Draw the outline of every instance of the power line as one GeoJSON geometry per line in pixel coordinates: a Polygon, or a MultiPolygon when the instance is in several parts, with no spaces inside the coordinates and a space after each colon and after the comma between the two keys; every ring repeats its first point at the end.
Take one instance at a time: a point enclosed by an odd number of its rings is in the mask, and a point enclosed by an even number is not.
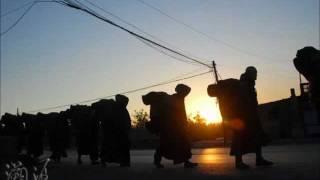
{"type": "MultiPolygon", "coordinates": [[[[165,51],[164,51],[160,49],[156,47],[158,46],[153,46],[153,45],[143,40],[144,39],[136,38],[148,46],[157,51],[165,55],[177,60],[182,62],[187,63],[194,65],[195,65],[195,63],[195,62],[186,61],[186,60],[180,58],[170,54],[165,51]]],[[[198,62],[196,65],[199,65],[198,62]]]]}
{"type": "Polygon", "coordinates": [[[31,4],[21,16],[17,19],[15,23],[11,25],[8,29],[3,32],[1,32],[0,36],[2,36],[8,32],[18,24],[23,18],[31,9],[36,3],[45,2],[55,2],[61,4],[61,1],[52,0],[50,1],[43,0],[45,1],[40,0],[39,1],[35,1],[25,4],[18,8],[12,10],[2,15],[1,14],[1,18],[18,10],[19,10],[24,7],[30,4],[31,4]]]}
{"type": "MultiPolygon", "coordinates": [[[[133,24],[126,21],[112,13],[107,11],[99,6],[87,0],[84,0],[87,2],[96,8],[97,8],[106,13],[130,26],[147,35],[159,41],[169,45],[171,46],[173,46],[168,43],[164,41],[163,41],[158,38],[154,36],[149,33],[146,32],[140,28],[134,25],[133,24]]],[[[137,37],[135,37],[146,45],[159,52],[169,57],[185,63],[188,63],[193,65],[196,63],[190,61],[179,58],[175,56],[171,55],[168,53],[156,47],[140,38],[137,37]]],[[[77,0],[74,0],[77,2],[88,9],[92,11],[94,11],[91,9],[87,6],[77,0]]],[[[176,48],[177,49],[182,52],[184,52],[180,49],[176,48]]],[[[199,65],[198,62],[197,64],[199,65]]]]}
{"type": "Polygon", "coordinates": [[[1,18],[5,17],[6,16],[19,10],[35,2],[33,1],[34,2],[30,2],[26,3],[19,7],[8,11],[2,14],[1,13],[1,18]]]}
{"type": "Polygon", "coordinates": [[[1,32],[1,36],[2,36],[8,32],[18,24],[22,19],[31,9],[35,4],[35,2],[33,2],[22,15],[18,18],[16,22],[9,27],[8,29],[3,32],[1,32]]]}
{"type": "MultiPolygon", "coordinates": [[[[154,45],[168,51],[170,51],[183,57],[193,61],[197,61],[198,64],[201,64],[206,66],[210,68],[210,65],[204,63],[196,60],[197,59],[191,58],[177,51],[173,52],[172,49],[155,42],[153,42],[149,39],[146,38],[140,35],[137,36],[135,34],[136,37],[136,38],[143,42],[150,47],[151,47],[159,52],[172,58],[186,63],[191,63],[188,61],[186,61],[169,54],[162,50],[157,49],[159,48],[152,47],[154,45]]],[[[129,25],[132,26],[142,32],[158,40],[159,39],[150,34],[146,32],[134,25],[125,21],[119,17],[115,17],[117,18],[129,25]]],[[[97,15],[101,16],[93,10],[91,9],[87,6],[77,0],[75,0],[75,1],[97,15]]],[[[87,0],[85,0],[97,8],[107,13],[108,13],[107,11],[101,8],[87,0]]],[[[170,44],[166,42],[164,42],[167,44],[170,44]]],[[[159,40],[163,42],[165,41],[159,40]]],[[[181,51],[180,49],[177,50],[181,51]]],[[[112,12],[111,15],[113,15],[112,12]]]]}
{"type": "Polygon", "coordinates": [[[114,94],[102,97],[86,100],[74,103],[67,104],[63,105],[56,106],[45,108],[35,110],[27,111],[29,113],[35,112],[44,111],[61,108],[69,106],[76,104],[82,104],[91,102],[96,101],[103,99],[110,98],[115,96],[118,94],[128,94],[133,93],[144,90],[152,88],[159,86],[165,85],[176,82],[193,78],[207,74],[212,72],[212,70],[204,72],[198,74],[182,78],[169,81],[166,81],[159,83],[147,86],[140,88],[135,89],[126,91],[119,93],[114,94]]]}
{"type": "Polygon", "coordinates": [[[68,0],[65,0],[62,4],[75,9],[83,11],[97,18],[114,26],[136,37],[144,40],[154,45],[159,47],[176,54],[190,60],[200,64],[209,68],[211,68],[212,67],[196,59],[183,54],[182,53],[167,47],[159,43],[142,36],[132,31],[131,31],[124,27],[119,25],[112,21],[99,14],[94,11],[89,9],[90,8],[84,8],[77,4],[68,0]]]}
{"type": "Polygon", "coordinates": [[[85,1],[96,8],[99,9],[104,12],[115,18],[124,23],[143,33],[156,40],[166,44],[174,48],[179,50],[181,52],[185,52],[183,53],[188,54],[199,59],[199,58],[184,50],[180,49],[173,45],[167,42],[162,40],[151,34],[147,32],[135,25],[125,20],[120,17],[109,11],[108,11],[100,6],[88,0],[83,0],[85,1]]]}
{"type": "Polygon", "coordinates": [[[182,25],[195,32],[211,40],[216,41],[230,48],[239,52],[241,52],[247,55],[256,57],[266,59],[270,59],[270,58],[259,55],[235,46],[231,44],[213,37],[205,33],[190,25],[189,25],[182,21],[172,16],[158,8],[142,0],[135,0],[154,10],[167,17],[171,19],[177,23],[182,25]]]}

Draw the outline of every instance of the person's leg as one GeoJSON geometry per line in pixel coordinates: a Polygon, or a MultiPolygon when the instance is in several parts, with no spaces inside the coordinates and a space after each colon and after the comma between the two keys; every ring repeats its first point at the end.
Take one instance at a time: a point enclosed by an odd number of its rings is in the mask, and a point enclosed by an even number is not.
{"type": "Polygon", "coordinates": [[[189,145],[186,151],[186,156],[184,157],[188,158],[184,161],[184,167],[187,168],[193,168],[198,166],[198,163],[191,162],[190,160],[192,156],[191,150],[191,146],[189,145]]]}
{"type": "Polygon", "coordinates": [[[242,155],[235,155],[235,164],[237,169],[248,169],[250,166],[244,163],[242,159],[242,155]]]}
{"type": "Polygon", "coordinates": [[[130,153],[130,149],[128,144],[126,144],[126,145],[122,147],[120,151],[121,151],[121,161],[120,166],[123,167],[129,167],[131,166],[130,153]]]}
{"type": "Polygon", "coordinates": [[[98,152],[94,151],[89,154],[91,162],[92,165],[96,165],[99,164],[98,159],[98,152]]]}
{"type": "Polygon", "coordinates": [[[263,159],[261,146],[258,146],[256,150],[256,161],[259,161],[263,159]]]}
{"type": "Polygon", "coordinates": [[[162,157],[160,147],[158,147],[155,152],[154,157],[154,165],[158,168],[164,168],[164,167],[161,163],[162,157]]]}
{"type": "Polygon", "coordinates": [[[198,163],[194,163],[189,161],[190,160],[188,160],[184,162],[184,167],[187,168],[193,168],[198,166],[198,163]]]}
{"type": "Polygon", "coordinates": [[[267,160],[266,161],[262,155],[262,151],[261,146],[258,146],[256,152],[256,166],[269,166],[273,165],[273,162],[267,160]]]}
{"type": "Polygon", "coordinates": [[[81,154],[78,152],[78,158],[77,162],[78,164],[82,164],[81,154]]]}

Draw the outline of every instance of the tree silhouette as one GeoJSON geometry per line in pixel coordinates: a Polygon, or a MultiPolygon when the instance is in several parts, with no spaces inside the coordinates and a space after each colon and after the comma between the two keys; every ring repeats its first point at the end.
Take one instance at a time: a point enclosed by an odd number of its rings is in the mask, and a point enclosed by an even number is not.
{"type": "Polygon", "coordinates": [[[201,116],[199,112],[196,112],[198,113],[194,116],[193,116],[192,120],[193,118],[193,122],[197,123],[199,125],[205,125],[206,123],[206,119],[205,118],[201,116]]]}
{"type": "Polygon", "coordinates": [[[143,109],[139,109],[141,110],[135,110],[133,116],[133,126],[136,128],[145,128],[145,124],[148,120],[149,122],[149,116],[147,112],[143,109]]]}

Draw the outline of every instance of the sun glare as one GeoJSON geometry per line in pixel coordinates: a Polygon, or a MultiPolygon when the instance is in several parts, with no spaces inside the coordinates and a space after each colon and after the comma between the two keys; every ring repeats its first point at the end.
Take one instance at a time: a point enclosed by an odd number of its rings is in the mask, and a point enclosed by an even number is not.
{"type": "Polygon", "coordinates": [[[199,113],[201,117],[205,118],[206,122],[206,124],[219,123],[222,121],[222,120],[218,106],[215,101],[211,98],[202,98],[200,99],[194,100],[191,102],[187,104],[187,112],[193,116],[199,113]]]}

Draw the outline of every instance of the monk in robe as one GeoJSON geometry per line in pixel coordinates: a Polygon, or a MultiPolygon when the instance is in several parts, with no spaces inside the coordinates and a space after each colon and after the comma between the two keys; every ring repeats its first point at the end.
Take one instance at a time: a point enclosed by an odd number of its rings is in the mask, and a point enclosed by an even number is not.
{"type": "Polygon", "coordinates": [[[170,95],[164,92],[151,92],[147,94],[142,96],[143,103],[146,105],[150,105],[150,121],[146,123],[146,127],[150,133],[154,134],[159,136],[160,140],[160,145],[156,148],[154,156],[154,163],[157,168],[162,168],[164,167],[161,163],[162,156],[166,156],[161,152],[168,152],[171,147],[170,148],[170,144],[166,143],[169,141],[171,132],[168,132],[169,129],[167,128],[169,119],[169,103],[170,95]]]}
{"type": "Polygon", "coordinates": [[[51,112],[53,113],[46,114],[38,113],[37,117],[38,116],[45,122],[46,126],[45,128],[46,130],[49,142],[49,146],[51,151],[51,155],[50,158],[56,162],[60,162],[61,158],[62,157],[66,155],[67,142],[69,137],[68,130],[69,126],[67,120],[63,118],[62,118],[61,114],[56,112],[51,112]]]}
{"type": "Polygon", "coordinates": [[[313,47],[305,47],[299,50],[298,49],[296,56],[293,61],[295,67],[298,71],[300,73],[309,81],[309,86],[310,90],[311,100],[314,104],[318,114],[319,123],[320,121],[320,50],[316,49],[313,47]]]}
{"type": "Polygon", "coordinates": [[[72,125],[74,126],[76,134],[76,140],[78,156],[78,164],[82,164],[82,161],[81,156],[84,155],[88,155],[90,156],[91,164],[96,165],[94,164],[98,164],[99,151],[98,150],[98,138],[99,124],[93,119],[94,113],[93,109],[91,107],[84,105],[77,105],[73,106],[73,104],[67,111],[68,116],[72,121],[72,125]]]}
{"type": "Polygon", "coordinates": [[[100,149],[100,158],[102,166],[106,166],[107,161],[108,162],[112,162],[114,157],[113,156],[112,145],[116,143],[116,139],[114,138],[114,134],[115,126],[113,122],[116,117],[114,112],[115,110],[115,101],[112,99],[103,99],[99,101],[92,104],[91,106],[94,110],[95,111],[94,118],[96,121],[100,122],[101,126],[102,134],[102,141],[100,149]]]}
{"type": "Polygon", "coordinates": [[[120,166],[125,167],[129,167],[131,162],[130,161],[130,146],[131,144],[129,136],[130,131],[131,127],[131,119],[129,113],[127,109],[127,105],[129,101],[129,98],[123,95],[116,95],[115,100],[116,98],[115,107],[115,121],[116,119],[115,125],[117,145],[118,156],[119,158],[120,166]]]}
{"type": "Polygon", "coordinates": [[[26,126],[27,142],[27,153],[30,157],[35,158],[37,158],[43,154],[44,147],[43,146],[43,140],[45,132],[44,127],[44,121],[42,121],[41,117],[31,114],[24,113],[21,115],[21,119],[25,122],[26,126]]]}
{"type": "Polygon", "coordinates": [[[161,158],[163,157],[167,159],[173,160],[173,163],[176,164],[184,163],[184,168],[192,168],[197,166],[197,163],[193,163],[188,160],[192,157],[191,150],[191,145],[190,140],[187,133],[187,118],[185,108],[184,99],[189,93],[191,89],[187,86],[182,84],[178,84],[175,89],[176,93],[172,95],[160,94],[156,95],[148,94],[143,98],[144,102],[151,105],[151,118],[158,118],[158,128],[160,139],[160,145],[157,149],[154,156],[154,163],[157,168],[161,168],[165,167],[161,163],[161,158]],[[160,98],[159,104],[155,101],[160,98]],[[157,106],[152,107],[154,103],[157,106]],[[157,110],[160,112],[155,112],[157,110]]]}
{"type": "Polygon", "coordinates": [[[173,155],[174,164],[184,163],[184,167],[187,168],[192,168],[197,166],[197,163],[193,163],[188,160],[192,157],[191,148],[191,141],[189,137],[187,129],[188,129],[188,125],[186,112],[185,105],[185,97],[190,93],[191,89],[191,88],[183,84],[178,84],[175,89],[175,94],[171,95],[170,102],[171,106],[170,107],[172,110],[171,117],[169,118],[171,122],[171,126],[173,133],[172,144],[173,148],[174,156],[173,155]]]}
{"type": "Polygon", "coordinates": [[[258,106],[257,95],[255,87],[255,83],[257,76],[257,71],[255,67],[251,66],[246,68],[246,72],[242,74],[240,78],[240,97],[241,105],[239,108],[241,109],[239,119],[241,123],[239,127],[234,128],[231,149],[230,155],[235,156],[235,162],[236,168],[241,169],[246,169],[250,167],[242,161],[242,156],[248,153],[256,153],[256,166],[269,166],[274,164],[271,161],[265,160],[262,154],[262,146],[266,145],[269,141],[262,127],[258,113],[258,106]]]}

